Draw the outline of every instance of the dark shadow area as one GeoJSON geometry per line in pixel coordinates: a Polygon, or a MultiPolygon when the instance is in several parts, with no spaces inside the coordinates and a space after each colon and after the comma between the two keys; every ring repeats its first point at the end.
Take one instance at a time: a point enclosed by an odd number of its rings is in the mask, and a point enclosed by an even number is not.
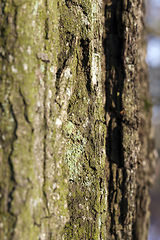
{"type": "Polygon", "coordinates": [[[122,135],[122,127],[123,117],[122,110],[123,112],[122,99],[122,95],[125,76],[125,73],[123,59],[124,44],[123,37],[123,31],[119,34],[120,30],[118,29],[123,27],[121,22],[117,22],[117,9],[121,1],[114,1],[114,3],[108,7],[105,7],[105,15],[106,19],[105,22],[106,36],[103,42],[103,46],[105,54],[106,74],[106,101],[105,108],[106,112],[110,117],[110,119],[107,131],[108,134],[107,139],[107,147],[106,145],[107,156],[110,161],[116,163],[120,168],[124,166],[123,153],[122,144],[121,146],[123,136],[122,135]],[[107,18],[107,13],[111,13],[110,18],[107,18]],[[113,152],[116,148],[117,153],[113,152]],[[117,156],[113,158],[113,154],[117,156]]]}
{"type": "Polygon", "coordinates": [[[86,74],[87,80],[86,87],[88,91],[89,95],[91,92],[91,70],[89,60],[89,48],[90,40],[88,39],[81,39],[80,44],[80,45],[82,49],[82,53],[83,57],[82,61],[82,65],[84,69],[84,73],[86,74]]]}
{"type": "MultiPolygon", "coordinates": [[[[112,4],[108,6],[106,3],[105,8],[105,24],[104,28],[105,34],[103,41],[103,46],[105,57],[105,63],[106,79],[105,83],[106,101],[105,108],[106,114],[107,130],[106,147],[107,161],[109,161],[109,168],[108,191],[108,208],[110,212],[111,222],[110,229],[110,233],[116,236],[117,238],[114,226],[115,226],[115,210],[110,210],[113,208],[113,204],[116,203],[116,199],[118,194],[117,191],[120,190],[122,194],[122,197],[119,203],[120,211],[119,223],[123,226],[128,211],[127,202],[125,198],[125,193],[126,173],[124,167],[124,157],[122,141],[123,141],[123,114],[122,95],[124,84],[124,80],[126,77],[125,73],[124,58],[124,46],[125,48],[124,32],[122,20],[123,2],[114,0],[112,4]],[[115,190],[115,186],[113,172],[113,164],[116,164],[118,169],[122,169],[123,180],[120,186],[118,186],[115,190]]],[[[118,178],[120,174],[116,173],[118,178]]]]}

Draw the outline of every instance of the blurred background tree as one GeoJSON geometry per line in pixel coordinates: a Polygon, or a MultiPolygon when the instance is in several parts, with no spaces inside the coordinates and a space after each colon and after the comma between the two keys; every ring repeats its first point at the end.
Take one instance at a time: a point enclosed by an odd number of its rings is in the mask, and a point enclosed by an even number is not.
{"type": "Polygon", "coordinates": [[[160,188],[159,184],[160,180],[160,159],[157,154],[160,154],[160,0],[146,0],[146,30],[147,28],[146,37],[148,42],[147,49],[147,55],[146,60],[148,64],[149,70],[150,92],[153,106],[152,119],[153,128],[153,132],[155,139],[155,145],[156,149],[155,153],[158,157],[156,165],[156,177],[155,186],[151,190],[151,202],[150,206],[151,214],[151,221],[149,235],[149,240],[156,240],[160,239],[160,203],[159,205],[160,199],[160,188]]]}

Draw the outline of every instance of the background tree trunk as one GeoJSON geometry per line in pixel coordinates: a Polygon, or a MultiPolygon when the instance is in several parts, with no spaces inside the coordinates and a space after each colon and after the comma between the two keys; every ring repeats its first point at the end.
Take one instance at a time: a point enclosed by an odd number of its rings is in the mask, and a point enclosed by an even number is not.
{"type": "MultiPolygon", "coordinates": [[[[148,233],[150,221],[150,213],[149,209],[150,199],[149,188],[153,185],[155,178],[156,157],[154,138],[153,126],[151,126],[152,105],[150,96],[149,91],[148,70],[147,65],[145,60],[146,56],[146,32],[144,20],[143,16],[142,20],[141,38],[140,45],[140,71],[139,75],[140,87],[140,107],[139,105],[140,113],[140,119],[139,134],[140,144],[141,142],[140,153],[138,159],[139,164],[136,173],[136,196],[135,200],[136,210],[136,216],[135,221],[133,227],[133,238],[140,240],[140,239],[144,240],[148,239],[148,233]]],[[[143,1],[142,8],[142,13],[145,17],[145,6],[143,1]]]]}
{"type": "MultiPolygon", "coordinates": [[[[143,236],[147,240],[148,216],[148,183],[144,178],[139,182],[142,163],[137,166],[137,161],[140,148],[140,140],[147,139],[147,145],[142,145],[145,152],[149,142],[148,137],[151,127],[143,131],[143,137],[139,138],[140,107],[140,83],[144,78],[139,73],[145,57],[140,58],[140,40],[142,33],[142,4],[141,0],[127,1],[70,0],[12,1],[0,1],[1,7],[0,27],[1,31],[1,55],[0,106],[1,128],[0,163],[0,239],[15,240],[26,240],[91,239],[143,239],[138,237],[143,236]],[[144,206],[145,213],[138,218],[140,203],[144,206]],[[139,235],[139,221],[143,222],[147,219],[141,234],[139,235]],[[139,202],[145,187],[146,202],[139,202]]],[[[147,100],[148,90],[146,86],[142,91],[147,100]]],[[[147,161],[150,152],[148,151],[141,162],[147,161]]],[[[146,126],[149,120],[145,120],[146,126]]]]}

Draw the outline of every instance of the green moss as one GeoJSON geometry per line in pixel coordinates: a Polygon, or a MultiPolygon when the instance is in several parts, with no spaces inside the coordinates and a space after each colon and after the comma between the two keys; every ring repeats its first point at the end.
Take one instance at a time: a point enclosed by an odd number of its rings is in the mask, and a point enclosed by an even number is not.
{"type": "Polygon", "coordinates": [[[144,103],[144,109],[146,113],[148,112],[153,105],[148,99],[143,99],[144,103]]]}
{"type": "MultiPolygon", "coordinates": [[[[3,214],[6,218],[7,224],[6,231],[3,236],[11,240],[11,233],[16,225],[17,230],[15,238],[20,239],[38,239],[44,232],[47,238],[50,231],[58,240],[65,224],[68,220],[64,230],[65,239],[73,239],[90,238],[92,233],[93,239],[98,239],[105,226],[106,190],[104,173],[105,159],[105,126],[101,123],[103,112],[101,81],[100,75],[90,69],[94,66],[100,71],[100,57],[101,47],[99,41],[99,31],[100,23],[97,19],[99,6],[97,1],[80,1],[67,7],[64,1],[40,1],[27,1],[27,2],[17,7],[8,2],[5,8],[6,17],[10,16],[12,24],[6,25],[6,20],[2,21],[5,29],[4,33],[6,41],[5,51],[11,55],[9,61],[4,62],[5,70],[1,73],[3,77],[3,85],[0,98],[4,108],[2,124],[2,131],[7,142],[4,153],[4,159],[9,159],[12,168],[4,166],[7,177],[3,190],[8,198],[12,195],[12,203],[8,214],[2,209],[3,214]],[[93,77],[98,79],[96,88],[91,80],[93,77]],[[96,38],[96,50],[93,45],[96,38]],[[92,50],[96,51],[92,56],[92,50]],[[4,100],[6,95],[8,100],[4,100]]],[[[0,181],[6,176],[2,175],[0,181]]],[[[4,44],[4,39],[0,41],[4,44]]]]}
{"type": "Polygon", "coordinates": [[[64,4],[66,3],[60,2],[61,9],[60,13],[60,17],[61,19],[60,26],[62,31],[66,33],[69,32],[75,36],[79,36],[83,37],[83,39],[87,38],[90,36],[91,26],[91,18],[90,9],[91,5],[90,1],[83,2],[82,0],[82,2],[76,5],[74,5],[70,4],[70,8],[69,8],[64,4]]]}

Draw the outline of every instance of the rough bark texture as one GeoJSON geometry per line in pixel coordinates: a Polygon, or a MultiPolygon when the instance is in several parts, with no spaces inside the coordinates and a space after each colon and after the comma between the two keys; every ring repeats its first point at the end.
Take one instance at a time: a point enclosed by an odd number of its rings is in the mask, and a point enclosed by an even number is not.
{"type": "Polygon", "coordinates": [[[119,1],[114,0],[105,2],[104,6],[105,10],[105,29],[104,42],[105,62],[102,67],[106,69],[106,82],[106,113],[107,135],[106,147],[107,159],[107,167],[108,211],[107,210],[108,217],[107,228],[111,235],[110,239],[147,239],[149,223],[149,189],[150,183],[153,179],[155,161],[153,152],[154,146],[152,136],[150,136],[151,126],[150,122],[151,112],[151,107],[148,86],[147,69],[145,61],[145,46],[143,37],[144,27],[144,1],[139,0],[131,1],[119,1]]]}
{"type": "Polygon", "coordinates": [[[105,134],[104,113],[102,99],[101,70],[102,26],[101,26],[99,1],[61,1],[33,0],[31,1],[1,1],[1,62],[2,66],[1,75],[1,94],[0,99],[1,105],[1,172],[0,176],[1,180],[1,230],[1,239],[28,239],[61,239],[63,234],[63,239],[97,239],[101,237],[105,238],[105,227],[106,197],[107,189],[104,175],[105,157],[105,134]]]}
{"type": "MultiPolygon", "coordinates": [[[[140,61],[139,42],[141,31],[142,1],[120,1],[76,0],[42,0],[12,1],[1,1],[0,26],[1,30],[0,45],[1,60],[0,99],[1,140],[0,144],[0,239],[15,240],[25,240],[94,239],[128,239],[133,239],[133,227],[139,222],[135,220],[140,205],[136,201],[136,180],[137,158],[140,146],[138,133],[139,113],[139,88],[140,78],[138,65],[140,61]]],[[[148,205],[144,204],[144,208],[148,213],[148,205]]],[[[141,188],[147,184],[142,180],[141,188]]],[[[148,135],[148,131],[144,132],[144,138],[148,135]]],[[[145,226],[142,235],[147,230],[145,226]]]]}
{"type": "Polygon", "coordinates": [[[138,134],[139,112],[139,70],[138,66],[139,60],[139,44],[141,25],[141,1],[114,1],[106,1],[105,10],[106,18],[105,22],[106,34],[104,42],[104,46],[106,57],[106,92],[107,96],[106,103],[107,142],[107,176],[108,198],[108,218],[109,220],[107,224],[108,231],[110,231],[113,239],[132,239],[132,227],[135,217],[135,192],[136,178],[137,158],[140,146],[138,134]]]}
{"type": "MultiPolygon", "coordinates": [[[[133,227],[133,238],[139,240],[148,240],[148,234],[150,219],[150,213],[149,209],[150,199],[149,188],[153,185],[155,178],[156,156],[153,130],[151,124],[152,106],[149,91],[148,70],[147,65],[145,60],[146,56],[146,52],[145,27],[144,18],[143,16],[142,21],[143,26],[141,30],[140,55],[140,72],[139,76],[140,86],[140,117],[139,138],[141,143],[140,152],[138,159],[138,163],[139,163],[136,174],[136,200],[135,198],[136,206],[136,216],[135,221],[133,227]]],[[[142,12],[145,16],[145,6],[143,1],[142,8],[142,12]]]]}

